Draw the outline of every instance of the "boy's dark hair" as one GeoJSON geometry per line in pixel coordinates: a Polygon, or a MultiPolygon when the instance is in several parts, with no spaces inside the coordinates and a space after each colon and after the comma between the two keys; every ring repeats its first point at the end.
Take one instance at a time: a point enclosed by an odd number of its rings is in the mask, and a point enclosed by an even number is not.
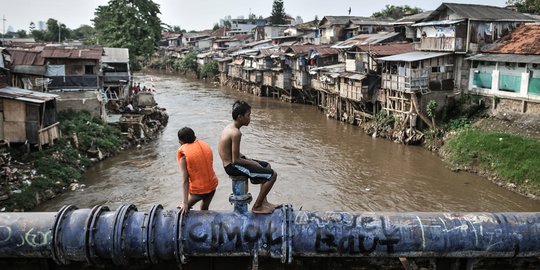
{"type": "Polygon", "coordinates": [[[232,116],[233,120],[236,120],[237,119],[239,115],[245,115],[251,108],[251,107],[247,102],[240,100],[236,100],[232,107],[232,116]]]}
{"type": "Polygon", "coordinates": [[[187,127],[182,127],[178,132],[178,139],[184,143],[192,143],[195,141],[196,137],[194,132],[191,128],[187,127]]]}

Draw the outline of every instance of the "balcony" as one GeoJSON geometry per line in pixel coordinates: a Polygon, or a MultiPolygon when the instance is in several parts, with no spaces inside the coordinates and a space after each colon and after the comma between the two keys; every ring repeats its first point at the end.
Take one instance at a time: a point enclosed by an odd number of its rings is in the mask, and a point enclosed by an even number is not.
{"type": "Polygon", "coordinates": [[[465,46],[463,38],[445,37],[423,37],[420,42],[415,43],[415,50],[428,51],[437,51],[458,52],[465,52],[465,46]]]}
{"type": "Polygon", "coordinates": [[[382,73],[382,84],[381,88],[398,91],[409,93],[421,91],[423,89],[428,89],[429,85],[429,78],[427,69],[406,69],[405,75],[382,73]]]}

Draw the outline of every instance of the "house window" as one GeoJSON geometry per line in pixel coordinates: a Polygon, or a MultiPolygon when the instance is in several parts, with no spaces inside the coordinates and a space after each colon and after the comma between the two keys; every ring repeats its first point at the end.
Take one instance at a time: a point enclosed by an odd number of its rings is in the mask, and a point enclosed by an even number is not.
{"type": "Polygon", "coordinates": [[[526,67],[526,63],[518,63],[518,67],[522,68],[526,67]]]}
{"type": "Polygon", "coordinates": [[[441,71],[441,67],[439,66],[434,66],[436,67],[431,67],[431,72],[434,73],[440,73],[441,71]]]}
{"type": "Polygon", "coordinates": [[[85,75],[90,75],[94,74],[94,65],[85,65],[85,75]]]}

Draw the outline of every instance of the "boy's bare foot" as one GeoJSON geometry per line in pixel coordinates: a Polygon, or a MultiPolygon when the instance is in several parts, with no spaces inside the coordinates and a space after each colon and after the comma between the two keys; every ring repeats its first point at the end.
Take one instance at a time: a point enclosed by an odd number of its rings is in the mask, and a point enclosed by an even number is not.
{"type": "Polygon", "coordinates": [[[264,201],[263,200],[263,205],[267,205],[269,207],[273,209],[276,209],[282,207],[282,205],[280,204],[273,204],[267,201],[266,197],[264,201]]]}
{"type": "Polygon", "coordinates": [[[252,211],[253,213],[262,214],[271,214],[274,210],[275,209],[271,207],[268,205],[264,204],[259,207],[252,207],[252,211]]]}

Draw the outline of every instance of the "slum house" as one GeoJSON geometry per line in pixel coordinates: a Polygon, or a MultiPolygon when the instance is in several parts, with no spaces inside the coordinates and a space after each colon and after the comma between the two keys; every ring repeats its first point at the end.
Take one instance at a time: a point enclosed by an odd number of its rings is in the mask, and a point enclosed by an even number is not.
{"type": "Polygon", "coordinates": [[[320,39],[319,30],[317,26],[318,23],[315,21],[311,21],[309,22],[303,23],[291,26],[284,31],[284,36],[298,36],[298,39],[300,42],[309,43],[316,45],[320,45],[320,39]]]}
{"type": "Polygon", "coordinates": [[[325,46],[317,46],[306,44],[308,45],[295,45],[284,48],[285,65],[287,65],[291,70],[291,86],[292,86],[288,92],[283,93],[282,99],[292,102],[315,102],[315,93],[311,91],[310,82],[309,69],[313,67],[317,67],[330,65],[338,63],[338,52],[336,49],[325,46]]]}
{"type": "Polygon", "coordinates": [[[197,41],[205,39],[211,36],[203,32],[198,32],[200,33],[184,33],[182,37],[182,42],[183,46],[190,48],[197,48],[197,41]]]}
{"type": "Polygon", "coordinates": [[[311,80],[310,84],[312,89],[317,93],[317,106],[324,111],[327,117],[330,117],[340,119],[343,114],[341,99],[340,100],[339,82],[338,78],[341,73],[345,72],[345,64],[339,62],[339,64],[317,67],[311,68],[309,72],[311,76],[311,80]]]}
{"type": "Polygon", "coordinates": [[[232,61],[232,58],[230,57],[225,57],[221,58],[215,58],[215,61],[217,61],[218,65],[219,79],[220,85],[226,85],[228,82],[228,73],[229,65],[232,61]]]}
{"type": "Polygon", "coordinates": [[[102,93],[103,85],[101,80],[100,63],[103,53],[103,47],[92,47],[46,46],[40,54],[46,63],[46,77],[53,80],[48,87],[48,92],[53,92],[59,96],[57,103],[59,111],[70,109],[76,111],[87,111],[96,116],[105,118],[106,114],[105,106],[106,102],[106,96],[102,93]]]}
{"type": "Polygon", "coordinates": [[[26,143],[36,146],[40,148],[44,145],[53,144],[60,136],[59,122],[57,122],[57,118],[56,101],[57,95],[33,91],[11,87],[5,87],[0,89],[0,140],[12,143],[26,143]]]}
{"type": "Polygon", "coordinates": [[[14,87],[43,92],[48,92],[48,85],[53,81],[49,78],[46,78],[46,66],[44,60],[41,56],[41,52],[42,48],[36,47],[29,49],[21,49],[17,48],[9,49],[12,56],[11,75],[11,85],[14,87]]]}
{"type": "Polygon", "coordinates": [[[247,91],[251,90],[252,86],[249,82],[250,75],[254,69],[252,66],[252,61],[246,61],[250,55],[256,55],[260,49],[242,49],[244,50],[239,50],[230,54],[233,59],[228,68],[228,84],[232,87],[241,91],[247,91]]]}
{"type": "Polygon", "coordinates": [[[524,113],[540,113],[540,24],[530,25],[526,24],[521,26],[512,33],[509,39],[502,42],[494,48],[466,59],[472,62],[468,92],[472,93],[494,98],[492,99],[493,109],[499,109],[524,113]],[[493,101],[498,98],[497,102],[493,101]]]}
{"type": "Polygon", "coordinates": [[[469,4],[443,3],[435,10],[422,22],[411,25],[416,28],[420,39],[415,49],[425,51],[450,52],[456,54],[454,67],[456,67],[455,78],[457,89],[467,89],[468,85],[468,76],[470,67],[464,59],[466,54],[476,54],[481,48],[492,44],[511,32],[524,22],[532,22],[532,18],[524,14],[511,10],[499,7],[469,4]]]}
{"type": "Polygon", "coordinates": [[[387,43],[403,41],[403,37],[399,33],[391,32],[381,32],[373,34],[361,34],[348,39],[344,41],[338,42],[330,47],[339,50],[338,61],[343,63],[347,58],[347,52],[348,52],[357,46],[367,45],[368,46],[374,46],[378,44],[383,44],[387,43]]]}
{"type": "Polygon", "coordinates": [[[320,31],[321,35],[320,40],[321,44],[332,44],[346,39],[346,31],[345,29],[350,22],[351,19],[356,18],[353,16],[325,16],[319,22],[318,27],[320,31]]]}
{"type": "Polygon", "coordinates": [[[355,45],[350,49],[344,52],[345,62],[345,72],[339,74],[338,78],[341,101],[344,115],[342,118],[350,123],[365,121],[366,118],[372,118],[380,109],[380,104],[377,102],[380,85],[380,81],[381,69],[379,64],[377,58],[415,51],[412,43],[384,43],[386,44],[364,45],[355,45]]]}
{"type": "Polygon", "coordinates": [[[419,23],[428,17],[433,11],[427,11],[404,17],[397,20],[391,23],[394,28],[394,32],[399,33],[404,36],[406,40],[410,42],[418,40],[419,36],[417,36],[417,32],[415,27],[412,27],[413,24],[419,23]]]}
{"type": "Polygon", "coordinates": [[[107,98],[111,102],[115,102],[121,100],[127,100],[130,94],[131,76],[129,64],[129,50],[126,48],[115,48],[103,47],[103,55],[101,58],[101,66],[102,72],[103,90],[107,98]]]}
{"type": "Polygon", "coordinates": [[[454,85],[454,54],[445,52],[432,52],[416,51],[407,53],[378,58],[378,61],[382,62],[382,71],[381,92],[379,92],[379,101],[382,105],[382,109],[389,115],[394,115],[400,119],[403,128],[410,127],[416,127],[416,115],[420,116],[427,125],[431,127],[431,123],[425,115],[428,102],[432,100],[436,101],[438,105],[438,109],[443,108],[447,102],[447,97],[453,93],[454,85]]]}
{"type": "Polygon", "coordinates": [[[2,47],[0,47],[0,88],[2,88],[8,86],[11,80],[10,76],[11,76],[10,70],[11,66],[11,57],[10,52],[6,49],[2,47]]]}
{"type": "Polygon", "coordinates": [[[392,24],[394,21],[393,19],[385,18],[361,17],[352,17],[349,21],[344,28],[343,31],[345,39],[347,39],[357,35],[364,34],[373,34],[381,32],[393,32],[394,30],[392,24]]]}

